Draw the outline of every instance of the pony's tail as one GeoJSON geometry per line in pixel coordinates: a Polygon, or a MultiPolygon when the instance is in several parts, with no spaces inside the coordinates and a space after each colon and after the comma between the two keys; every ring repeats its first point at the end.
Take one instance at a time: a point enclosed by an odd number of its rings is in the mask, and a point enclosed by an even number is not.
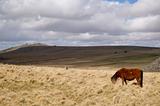
{"type": "Polygon", "coordinates": [[[143,71],[141,69],[141,79],[140,86],[143,87],[143,71]]]}

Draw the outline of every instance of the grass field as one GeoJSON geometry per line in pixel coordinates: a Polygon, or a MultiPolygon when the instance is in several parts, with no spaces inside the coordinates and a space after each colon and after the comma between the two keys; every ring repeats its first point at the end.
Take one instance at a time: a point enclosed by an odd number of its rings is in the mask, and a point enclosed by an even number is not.
{"type": "Polygon", "coordinates": [[[129,84],[124,86],[121,85],[121,80],[118,80],[117,84],[112,84],[110,80],[111,76],[118,70],[114,68],[107,68],[103,69],[99,68],[90,69],[70,68],[67,70],[61,66],[61,68],[55,67],[46,67],[30,66],[6,65],[0,64],[0,106],[160,106],[160,73],[150,72],[144,72],[144,86],[143,88],[130,84],[133,82],[129,82],[129,84]]]}

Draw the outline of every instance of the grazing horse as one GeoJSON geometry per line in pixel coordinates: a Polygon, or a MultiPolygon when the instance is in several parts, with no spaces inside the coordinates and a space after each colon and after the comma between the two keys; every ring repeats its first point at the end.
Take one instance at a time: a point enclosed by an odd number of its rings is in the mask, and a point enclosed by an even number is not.
{"type": "Polygon", "coordinates": [[[137,86],[137,84],[141,87],[143,87],[143,71],[139,69],[129,69],[123,68],[119,70],[111,77],[112,84],[113,82],[115,84],[118,78],[121,78],[122,80],[122,85],[124,85],[124,81],[127,86],[127,80],[130,81],[136,79],[137,81],[138,82],[133,84],[136,84],[137,86]]]}

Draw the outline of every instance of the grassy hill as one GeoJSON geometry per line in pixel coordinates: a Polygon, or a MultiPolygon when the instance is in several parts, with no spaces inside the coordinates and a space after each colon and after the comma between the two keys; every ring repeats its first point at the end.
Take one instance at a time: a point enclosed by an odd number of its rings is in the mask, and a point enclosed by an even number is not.
{"type": "Polygon", "coordinates": [[[147,64],[151,62],[155,59],[160,56],[160,48],[145,47],[129,46],[94,46],[84,47],[54,46],[41,45],[37,45],[35,46],[30,46],[22,47],[4,52],[0,52],[0,63],[14,64],[33,65],[69,65],[77,67],[84,66],[93,66],[91,67],[98,66],[117,66],[115,67],[122,66],[141,66],[147,64]]]}

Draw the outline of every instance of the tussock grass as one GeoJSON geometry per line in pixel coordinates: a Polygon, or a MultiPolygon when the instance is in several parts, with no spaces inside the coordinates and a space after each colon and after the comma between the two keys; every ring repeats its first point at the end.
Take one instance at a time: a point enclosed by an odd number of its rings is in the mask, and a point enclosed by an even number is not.
{"type": "Polygon", "coordinates": [[[110,80],[110,77],[115,73],[117,69],[107,69],[107,70],[95,68],[96,69],[81,69],[69,68],[69,70],[65,70],[65,68],[45,67],[27,66],[5,65],[1,64],[0,67],[0,106],[159,106],[160,104],[160,73],[144,72],[144,87],[142,88],[130,84],[133,82],[129,82],[129,84],[121,87],[121,82],[119,79],[116,85],[113,85],[110,80]]]}

